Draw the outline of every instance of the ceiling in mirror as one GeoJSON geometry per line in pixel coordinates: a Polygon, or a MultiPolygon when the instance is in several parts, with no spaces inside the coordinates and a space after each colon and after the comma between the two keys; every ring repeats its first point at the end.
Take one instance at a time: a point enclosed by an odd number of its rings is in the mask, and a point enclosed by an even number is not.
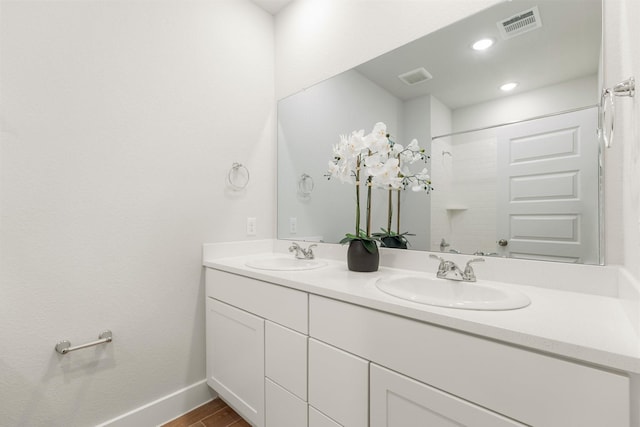
{"type": "MultiPolygon", "coordinates": [[[[431,156],[428,166],[435,190],[430,194],[401,192],[401,232],[409,232],[410,249],[477,254],[593,264],[601,263],[599,206],[600,194],[599,143],[595,137],[596,111],[601,53],[601,1],[571,0],[538,1],[516,0],[496,5],[278,102],[278,238],[337,242],[353,227],[353,187],[326,180],[327,166],[340,135],[363,128],[368,133],[376,122],[384,121],[393,137],[403,145],[416,138],[431,156]],[[493,43],[485,50],[473,50],[474,42],[487,38],[493,43]],[[507,82],[518,83],[509,93],[499,88],[507,82]]],[[[374,195],[374,231],[386,227],[387,198],[383,190],[374,195]]]]}
{"type": "Polygon", "coordinates": [[[359,72],[400,99],[406,100],[425,95],[433,95],[450,108],[454,109],[487,101],[503,95],[498,89],[503,83],[514,80],[519,82],[518,91],[529,91],[572,79],[597,73],[600,54],[601,1],[554,1],[512,1],[484,11],[372,60],[355,68],[359,72]],[[500,23],[514,16],[526,15],[534,9],[538,26],[532,24],[531,29],[504,38],[500,33],[500,23]],[[429,80],[410,86],[402,82],[397,76],[422,67],[434,77],[429,80]],[[492,39],[494,43],[491,47],[480,51],[472,49],[473,43],[482,39],[492,39]]]}

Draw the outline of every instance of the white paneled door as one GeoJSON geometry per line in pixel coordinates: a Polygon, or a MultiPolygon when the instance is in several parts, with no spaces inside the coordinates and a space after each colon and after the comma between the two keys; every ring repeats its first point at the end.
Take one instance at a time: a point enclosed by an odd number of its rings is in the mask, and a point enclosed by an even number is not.
{"type": "Polygon", "coordinates": [[[598,223],[599,201],[599,146],[596,132],[597,110],[592,108],[505,126],[498,131],[497,222],[498,241],[500,254],[512,257],[568,262],[599,263],[599,227],[598,223]]]}

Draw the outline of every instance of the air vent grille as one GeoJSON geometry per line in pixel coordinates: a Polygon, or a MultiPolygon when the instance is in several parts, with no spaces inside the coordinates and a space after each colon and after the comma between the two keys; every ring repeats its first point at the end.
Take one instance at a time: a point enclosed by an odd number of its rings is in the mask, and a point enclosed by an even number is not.
{"type": "Polygon", "coordinates": [[[397,77],[402,80],[405,84],[409,85],[413,85],[432,79],[432,75],[424,68],[423,67],[404,73],[397,77]]]}
{"type": "Polygon", "coordinates": [[[519,13],[497,23],[499,31],[503,39],[511,38],[539,28],[542,26],[540,15],[537,6],[519,13]]]}

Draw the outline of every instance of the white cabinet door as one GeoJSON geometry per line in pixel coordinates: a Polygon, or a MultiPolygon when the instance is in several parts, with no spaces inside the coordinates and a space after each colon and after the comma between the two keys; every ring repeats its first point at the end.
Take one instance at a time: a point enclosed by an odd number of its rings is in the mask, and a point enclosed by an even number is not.
{"type": "Polygon", "coordinates": [[[264,320],[258,317],[220,302],[211,298],[207,298],[206,326],[207,336],[207,383],[232,407],[245,419],[258,427],[264,427],[264,320]]]}
{"type": "Polygon", "coordinates": [[[322,413],[311,406],[308,406],[308,412],[309,422],[308,427],[343,427],[337,423],[332,420],[322,413]]]}
{"type": "Polygon", "coordinates": [[[448,427],[512,427],[525,425],[514,421],[458,398],[377,365],[371,363],[370,372],[370,427],[405,427],[409,426],[448,427]]]}
{"type": "Polygon", "coordinates": [[[307,403],[267,378],[265,378],[266,412],[266,427],[307,427],[307,403]]]}
{"type": "Polygon", "coordinates": [[[309,338],[309,403],[322,412],[345,427],[368,427],[368,388],[369,362],[344,351],[309,338]]]}

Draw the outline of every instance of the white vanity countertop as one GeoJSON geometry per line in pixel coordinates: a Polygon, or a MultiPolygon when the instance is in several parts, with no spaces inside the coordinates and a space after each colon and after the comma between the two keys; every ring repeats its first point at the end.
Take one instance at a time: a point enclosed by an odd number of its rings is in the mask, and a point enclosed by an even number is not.
{"type": "Polygon", "coordinates": [[[388,295],[377,289],[374,282],[377,278],[400,274],[423,275],[431,278],[435,274],[380,266],[379,271],[372,273],[356,273],[348,270],[345,261],[322,259],[329,264],[319,269],[299,271],[273,271],[253,269],[245,265],[248,259],[270,256],[272,252],[235,257],[204,259],[204,266],[280,285],[398,315],[521,346],[615,369],[636,373],[640,373],[640,338],[622,306],[622,301],[614,297],[550,289],[536,286],[504,284],[510,288],[519,290],[531,298],[531,304],[523,309],[500,311],[482,311],[445,308],[415,303],[388,295]]]}

